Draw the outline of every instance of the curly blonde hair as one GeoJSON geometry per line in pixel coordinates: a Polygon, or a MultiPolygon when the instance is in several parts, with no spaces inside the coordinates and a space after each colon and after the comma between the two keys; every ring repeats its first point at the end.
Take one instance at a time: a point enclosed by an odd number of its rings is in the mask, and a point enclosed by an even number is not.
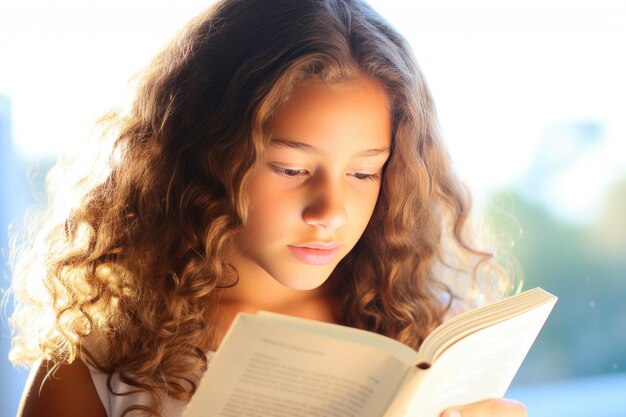
{"type": "Polygon", "coordinates": [[[227,263],[235,240],[247,219],[246,185],[252,168],[268,142],[272,116],[289,97],[295,86],[308,79],[336,84],[367,75],[385,87],[392,104],[393,137],[391,155],[385,167],[379,198],[373,215],[360,241],[337,267],[329,279],[335,295],[343,299],[340,319],[343,324],[384,334],[417,348],[432,329],[441,323],[455,298],[471,303],[487,282],[493,293],[507,293],[512,282],[488,252],[477,250],[468,230],[469,195],[455,175],[437,129],[433,100],[405,40],[362,0],[222,0],[194,20],[156,57],[140,81],[134,103],[128,114],[109,115],[104,121],[113,134],[104,172],[98,164],[71,187],[77,198],[74,205],[54,194],[67,165],[59,162],[49,176],[50,204],[42,225],[15,255],[13,290],[17,301],[12,323],[16,331],[10,359],[26,365],[43,356],[57,363],[72,362],[78,355],[111,375],[117,372],[123,381],[151,395],[152,407],[131,406],[159,416],[162,394],[187,402],[208,364],[200,342],[209,334],[212,348],[217,348],[217,327],[212,315],[222,288],[233,285],[233,274],[227,263]],[[97,350],[88,341],[95,336],[105,348],[97,350]]]}

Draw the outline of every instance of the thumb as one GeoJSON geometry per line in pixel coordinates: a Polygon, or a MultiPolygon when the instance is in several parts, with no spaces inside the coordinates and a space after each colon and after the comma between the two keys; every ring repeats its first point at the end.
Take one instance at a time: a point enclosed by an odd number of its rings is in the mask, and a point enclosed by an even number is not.
{"type": "Polygon", "coordinates": [[[493,400],[489,400],[463,406],[458,406],[445,410],[441,415],[441,417],[527,417],[526,407],[521,403],[517,401],[506,399],[497,399],[493,400]]]}

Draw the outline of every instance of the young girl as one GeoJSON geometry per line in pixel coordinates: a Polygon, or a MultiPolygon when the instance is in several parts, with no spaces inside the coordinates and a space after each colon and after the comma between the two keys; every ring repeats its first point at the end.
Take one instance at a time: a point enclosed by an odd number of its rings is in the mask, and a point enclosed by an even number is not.
{"type": "MultiPolygon", "coordinates": [[[[18,254],[14,272],[16,307],[12,322],[16,330],[11,360],[33,366],[18,415],[27,416],[180,415],[236,313],[264,310],[348,325],[387,335],[415,348],[448,314],[485,296],[487,276],[503,289],[509,283],[488,254],[473,248],[467,232],[468,196],[456,177],[437,131],[432,98],[403,38],[366,4],[358,0],[222,0],[196,19],[154,60],[141,82],[131,112],[107,119],[116,133],[109,155],[107,173],[95,168],[72,186],[80,198],[72,206],[64,196],[53,199],[40,235],[18,254]]],[[[492,400],[445,411],[446,416],[516,417],[527,415],[522,404],[506,400],[492,400]]]]}

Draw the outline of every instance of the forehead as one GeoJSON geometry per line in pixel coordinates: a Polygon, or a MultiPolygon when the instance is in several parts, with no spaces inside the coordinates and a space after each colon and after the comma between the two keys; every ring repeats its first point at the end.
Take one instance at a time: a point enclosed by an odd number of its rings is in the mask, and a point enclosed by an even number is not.
{"type": "Polygon", "coordinates": [[[392,123],[391,122],[390,100],[383,86],[375,80],[363,77],[353,81],[329,84],[315,81],[307,81],[295,87],[289,99],[275,114],[271,123],[272,137],[301,141],[316,146],[334,146],[346,142],[359,147],[369,146],[373,148],[390,147],[392,123]]]}

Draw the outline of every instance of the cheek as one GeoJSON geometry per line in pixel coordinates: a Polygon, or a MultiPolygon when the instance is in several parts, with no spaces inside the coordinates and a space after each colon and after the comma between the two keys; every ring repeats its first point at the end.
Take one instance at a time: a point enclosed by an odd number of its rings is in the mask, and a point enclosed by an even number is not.
{"type": "Polygon", "coordinates": [[[297,201],[292,201],[284,191],[278,190],[270,186],[256,182],[251,184],[249,198],[250,196],[250,203],[248,217],[245,229],[246,236],[253,234],[263,238],[269,239],[273,236],[281,235],[282,231],[300,217],[297,201]]]}
{"type": "Polygon", "coordinates": [[[357,232],[362,233],[369,221],[374,211],[378,195],[378,191],[370,193],[366,196],[359,199],[352,203],[352,209],[350,213],[351,221],[354,225],[357,232]]]}

